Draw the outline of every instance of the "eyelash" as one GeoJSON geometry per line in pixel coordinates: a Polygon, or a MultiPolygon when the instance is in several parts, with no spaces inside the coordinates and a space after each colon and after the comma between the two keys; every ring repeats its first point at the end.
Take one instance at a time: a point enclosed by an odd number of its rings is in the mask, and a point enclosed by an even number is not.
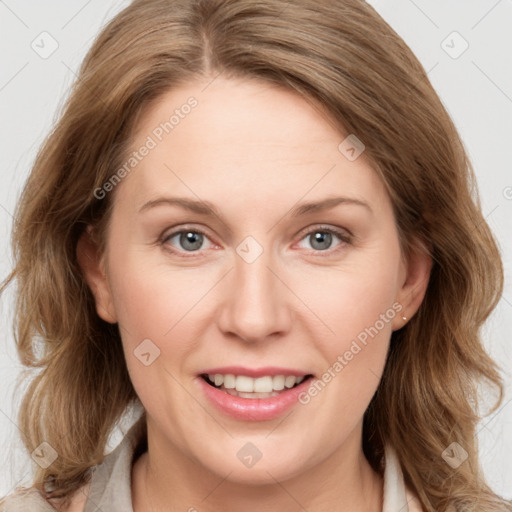
{"type": "MultiPolygon", "coordinates": [[[[311,249],[314,254],[325,253],[329,256],[338,251],[346,244],[351,244],[353,236],[347,232],[335,228],[324,226],[315,226],[315,227],[304,233],[300,239],[301,241],[310,235],[317,232],[335,234],[342,242],[337,248],[324,250],[324,251],[311,249]]],[[[185,226],[168,234],[163,235],[159,241],[160,245],[165,246],[165,249],[173,254],[179,255],[184,258],[192,258],[197,257],[194,255],[201,251],[180,251],[170,247],[167,242],[178,234],[190,232],[202,235],[209,239],[209,237],[207,233],[201,229],[195,228],[189,228],[185,226]],[[190,256],[182,256],[184,252],[192,255],[190,256]]]]}

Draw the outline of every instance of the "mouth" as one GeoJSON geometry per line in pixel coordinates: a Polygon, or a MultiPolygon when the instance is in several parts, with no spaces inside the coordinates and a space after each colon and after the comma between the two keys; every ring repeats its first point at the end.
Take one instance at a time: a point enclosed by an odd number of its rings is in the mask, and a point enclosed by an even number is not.
{"type": "Polygon", "coordinates": [[[208,385],[235,397],[250,399],[266,399],[279,396],[283,393],[292,389],[313,378],[313,374],[299,375],[268,375],[255,378],[245,375],[223,374],[208,374],[204,373],[199,375],[208,385]]]}

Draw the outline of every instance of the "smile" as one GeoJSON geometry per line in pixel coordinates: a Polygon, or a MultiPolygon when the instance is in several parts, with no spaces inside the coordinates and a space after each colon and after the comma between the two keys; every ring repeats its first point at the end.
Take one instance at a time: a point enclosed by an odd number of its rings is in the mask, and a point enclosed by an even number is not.
{"type": "Polygon", "coordinates": [[[308,388],[314,376],[295,371],[293,375],[288,371],[283,372],[283,369],[253,371],[241,370],[237,371],[231,368],[232,373],[228,373],[230,369],[225,369],[225,372],[202,373],[197,376],[196,380],[203,395],[216,411],[236,419],[246,421],[263,421],[277,418],[284,414],[287,410],[299,403],[298,396],[308,388]],[[254,373],[252,377],[241,372],[248,373],[254,373]]]}
{"type": "Polygon", "coordinates": [[[310,375],[302,376],[286,375],[270,375],[254,378],[246,375],[220,374],[203,374],[202,377],[207,383],[233,396],[250,399],[259,399],[279,396],[283,390],[295,388],[298,385],[306,378],[310,377],[310,375]]]}

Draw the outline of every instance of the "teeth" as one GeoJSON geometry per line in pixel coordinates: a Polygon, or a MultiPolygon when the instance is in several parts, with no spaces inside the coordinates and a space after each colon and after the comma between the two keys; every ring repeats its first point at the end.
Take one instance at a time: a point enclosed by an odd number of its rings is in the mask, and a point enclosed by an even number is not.
{"type": "Polygon", "coordinates": [[[282,391],[285,387],[289,389],[302,382],[305,377],[287,376],[282,375],[270,376],[266,376],[254,378],[248,376],[228,374],[224,375],[220,374],[208,374],[208,379],[216,386],[222,389],[233,391],[231,394],[237,393],[237,396],[241,396],[248,398],[260,398],[259,394],[265,394],[261,398],[269,396],[274,396],[274,392],[278,391],[282,391]],[[242,396],[248,393],[251,396],[242,396]]]}
{"type": "Polygon", "coordinates": [[[272,385],[274,390],[283,390],[285,385],[285,377],[281,375],[278,375],[273,377],[273,383],[272,385]]]}
{"type": "Polygon", "coordinates": [[[287,376],[285,379],[285,387],[290,388],[291,388],[295,385],[296,379],[296,377],[292,376],[287,376]]]}
{"type": "Polygon", "coordinates": [[[253,392],[254,390],[254,379],[250,377],[240,375],[236,377],[235,388],[237,391],[242,392],[253,392]]]}
{"type": "Polygon", "coordinates": [[[228,374],[224,376],[224,387],[227,389],[234,389],[235,387],[236,381],[235,376],[231,374],[228,374]]]}
{"type": "Polygon", "coordinates": [[[258,398],[262,399],[269,398],[277,396],[279,396],[279,393],[274,391],[270,393],[255,393],[239,392],[233,389],[227,389],[223,391],[225,391],[229,394],[233,396],[236,396],[244,398],[256,399],[258,398]]]}
{"type": "Polygon", "coordinates": [[[254,387],[253,391],[256,392],[270,393],[273,389],[273,378],[270,376],[265,376],[258,378],[254,379],[254,387]]]}

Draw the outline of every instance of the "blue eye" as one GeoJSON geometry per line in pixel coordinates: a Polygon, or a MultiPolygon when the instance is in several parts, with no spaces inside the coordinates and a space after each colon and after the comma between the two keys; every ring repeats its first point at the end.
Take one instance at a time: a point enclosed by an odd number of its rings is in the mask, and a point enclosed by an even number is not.
{"type": "Polygon", "coordinates": [[[316,227],[307,233],[301,240],[309,240],[312,247],[315,251],[325,252],[330,250],[333,239],[333,235],[343,242],[341,245],[348,244],[351,242],[351,237],[346,233],[336,229],[330,228],[316,227]]]}
{"type": "Polygon", "coordinates": [[[195,230],[190,229],[188,230],[183,230],[177,231],[168,235],[163,241],[165,243],[170,241],[175,238],[177,238],[178,243],[182,249],[186,252],[194,252],[200,249],[207,235],[201,231],[194,229],[195,230]]]}
{"type": "MultiPolygon", "coordinates": [[[[174,231],[162,238],[161,244],[165,246],[167,250],[175,254],[182,254],[185,258],[184,252],[193,255],[203,249],[203,245],[206,240],[212,243],[204,231],[195,228],[193,229],[183,229],[174,231]]],[[[312,250],[317,253],[329,253],[336,252],[337,248],[331,249],[334,237],[342,242],[338,244],[338,248],[351,243],[352,237],[348,232],[332,228],[322,227],[317,227],[309,230],[301,239],[301,241],[308,239],[310,242],[312,250]]]]}

